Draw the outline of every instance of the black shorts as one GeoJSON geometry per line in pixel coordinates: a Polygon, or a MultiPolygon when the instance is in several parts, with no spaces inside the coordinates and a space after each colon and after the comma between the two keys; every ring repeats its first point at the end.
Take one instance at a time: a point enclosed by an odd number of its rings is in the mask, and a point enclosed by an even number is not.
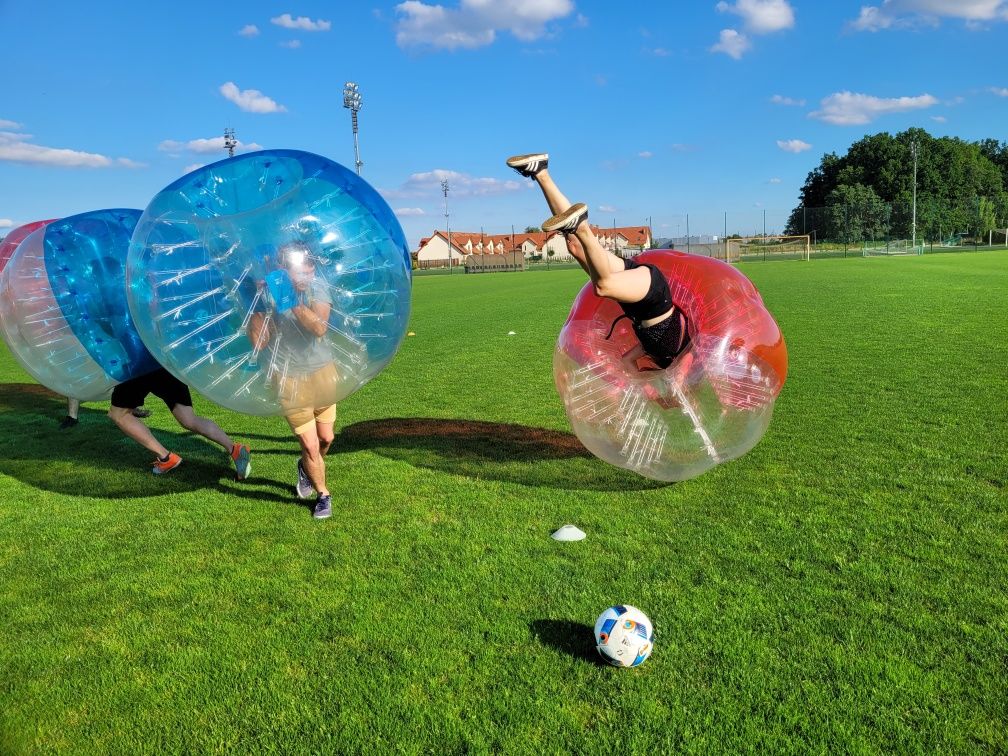
{"type": "Polygon", "coordinates": [[[188,387],[163,367],[153,372],[128,380],[114,387],[111,398],[111,406],[131,410],[143,405],[145,399],[150,393],[160,398],[172,411],[176,405],[192,407],[192,398],[188,387]]]}
{"type": "Polygon", "coordinates": [[[644,326],[634,323],[633,328],[644,350],[654,361],[657,366],[663,369],[667,368],[678,356],[689,348],[690,340],[685,316],[678,308],[668,318],[650,326],[644,326]]]}

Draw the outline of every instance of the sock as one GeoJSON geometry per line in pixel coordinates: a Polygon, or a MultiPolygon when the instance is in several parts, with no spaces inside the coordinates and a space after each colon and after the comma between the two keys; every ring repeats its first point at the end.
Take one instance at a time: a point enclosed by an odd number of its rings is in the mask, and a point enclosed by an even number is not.
{"type": "Polygon", "coordinates": [[[168,460],[170,456],[170,452],[163,457],[158,457],[158,461],[163,463],[168,461],[168,460]]]}

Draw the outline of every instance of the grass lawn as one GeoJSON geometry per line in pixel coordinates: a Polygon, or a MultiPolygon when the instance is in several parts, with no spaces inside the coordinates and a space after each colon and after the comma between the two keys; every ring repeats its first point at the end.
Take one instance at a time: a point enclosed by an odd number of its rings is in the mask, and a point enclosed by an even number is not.
{"type": "Polygon", "coordinates": [[[186,461],[163,479],[149,475],[147,453],[117,433],[99,405],[85,405],[78,428],[57,432],[63,401],[36,386],[0,346],[0,753],[275,752],[487,752],[665,753],[670,751],[1003,752],[1008,749],[1008,252],[891,258],[744,264],[789,341],[790,373],[768,433],[751,453],[687,483],[660,485],[590,458],[571,435],[550,373],[553,344],[584,276],[578,271],[416,277],[410,336],[389,368],[343,404],[329,474],[335,517],[316,523],[292,495],[296,446],[281,418],[246,418],[197,399],[197,408],[253,447],[252,479],[236,482],[223,452],[175,427],[165,407],[150,401],[154,431],[186,461]],[[656,624],[656,652],[637,670],[616,670],[597,663],[590,628],[603,608],[622,601],[642,608],[656,624]],[[555,543],[550,531],[570,521],[589,533],[582,543],[555,543]]]}

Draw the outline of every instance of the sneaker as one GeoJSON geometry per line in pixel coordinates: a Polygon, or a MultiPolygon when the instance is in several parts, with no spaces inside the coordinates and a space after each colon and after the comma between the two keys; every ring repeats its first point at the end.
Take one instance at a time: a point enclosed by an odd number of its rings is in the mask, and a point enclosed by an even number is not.
{"type": "Polygon", "coordinates": [[[251,472],[250,451],[248,446],[240,444],[234,444],[231,453],[231,457],[235,466],[237,478],[241,480],[248,478],[251,472]]]}
{"type": "Polygon", "coordinates": [[[325,519],[330,517],[332,513],[331,508],[331,495],[326,495],[324,496],[319,496],[313,509],[313,519],[325,519]]]}
{"type": "Polygon", "coordinates": [[[315,490],[311,480],[306,473],[303,467],[302,461],[300,458],[297,463],[297,472],[298,478],[296,486],[296,490],[297,496],[301,499],[307,499],[311,497],[315,490]]]}
{"type": "Polygon", "coordinates": [[[170,452],[165,460],[155,459],[152,464],[152,473],[157,475],[166,473],[178,467],[182,462],[182,458],[174,452],[170,452]]]}
{"type": "Polygon", "coordinates": [[[63,430],[76,426],[79,422],[77,418],[66,416],[61,422],[58,427],[61,430],[63,430]]]}
{"type": "Polygon", "coordinates": [[[135,408],[131,411],[132,416],[143,419],[152,415],[152,411],[144,406],[139,407],[135,408]]]}
{"type": "Polygon", "coordinates": [[[519,155],[510,158],[506,161],[507,165],[515,170],[523,176],[529,178],[533,178],[540,170],[545,169],[548,165],[548,154],[544,153],[519,155]]]}
{"type": "Polygon", "coordinates": [[[574,233],[580,223],[587,220],[588,216],[588,207],[583,203],[576,203],[562,213],[555,215],[543,222],[541,227],[544,232],[559,231],[564,234],[574,233]]]}

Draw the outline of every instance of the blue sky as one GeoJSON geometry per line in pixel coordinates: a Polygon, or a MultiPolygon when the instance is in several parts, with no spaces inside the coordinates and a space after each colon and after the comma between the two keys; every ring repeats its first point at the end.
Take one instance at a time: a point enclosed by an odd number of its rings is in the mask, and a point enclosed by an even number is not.
{"type": "Polygon", "coordinates": [[[412,0],[405,2],[90,3],[0,0],[0,235],[19,223],[110,207],[144,207],[154,194],[190,167],[220,159],[223,128],[233,127],[244,148],[297,148],[319,153],[351,167],[354,159],[349,113],[342,106],[343,83],[354,79],[361,87],[360,138],[363,174],[395,208],[412,244],[444,223],[440,178],[449,178],[451,228],[499,233],[540,223],[548,214],[540,196],[502,162],[512,153],[548,150],[555,179],[572,200],[587,201],[596,224],[637,225],[650,220],[657,236],[684,234],[687,212],[692,233],[721,233],[728,213],[728,232],[751,233],[781,229],[806,175],[827,151],[841,152],[865,134],[920,126],[937,136],[1002,138],[1008,106],[1008,75],[1003,54],[1008,32],[1008,0],[870,0],[859,2],[732,0],[724,2],[614,2],[610,0],[448,0],[442,5],[412,0]]]}

